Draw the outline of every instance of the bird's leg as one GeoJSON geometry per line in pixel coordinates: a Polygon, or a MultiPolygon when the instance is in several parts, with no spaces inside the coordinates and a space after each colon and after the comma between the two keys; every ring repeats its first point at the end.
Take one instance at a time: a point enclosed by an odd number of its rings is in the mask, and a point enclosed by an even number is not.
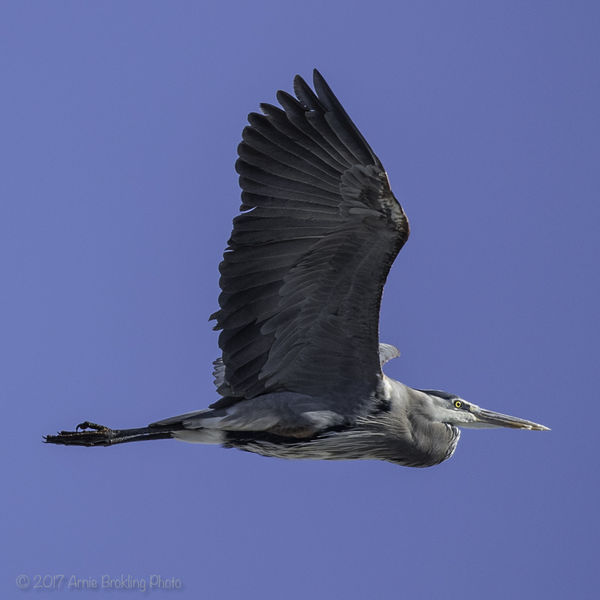
{"type": "Polygon", "coordinates": [[[139,428],[125,429],[114,429],[88,421],[79,424],[74,431],[61,431],[56,435],[45,436],[44,441],[53,444],[87,446],[107,446],[129,442],[171,438],[174,431],[183,427],[179,424],[165,426],[153,425],[139,428]]]}

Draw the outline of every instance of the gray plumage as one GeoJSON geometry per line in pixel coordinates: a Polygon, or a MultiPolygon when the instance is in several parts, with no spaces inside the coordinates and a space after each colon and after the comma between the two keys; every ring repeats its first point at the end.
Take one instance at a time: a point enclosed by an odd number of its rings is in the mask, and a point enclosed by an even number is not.
{"type": "Polygon", "coordinates": [[[47,437],[45,441],[73,445],[104,445],[165,437],[200,443],[217,443],[269,456],[322,459],[381,459],[408,466],[430,466],[451,457],[459,438],[459,427],[508,427],[543,430],[548,428],[532,422],[487,411],[445,392],[417,390],[384,376],[381,365],[400,354],[394,346],[379,343],[378,326],[382,290],[391,265],[410,234],[407,217],[391,191],[385,169],[319,73],[314,71],[314,92],[299,75],[294,80],[295,97],[281,90],[276,96],[282,108],[262,103],[262,114],[251,113],[240,144],[236,166],[242,191],[241,213],[233,220],[233,231],[221,265],[219,309],[214,315],[222,356],[215,361],[213,375],[220,398],[207,409],[173,417],[136,430],[112,430],[86,421],[80,430],[47,437]]]}

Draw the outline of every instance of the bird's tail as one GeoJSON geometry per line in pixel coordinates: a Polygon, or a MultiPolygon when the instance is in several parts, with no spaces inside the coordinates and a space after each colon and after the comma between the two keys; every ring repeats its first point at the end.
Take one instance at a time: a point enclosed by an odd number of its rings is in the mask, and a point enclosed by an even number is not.
{"type": "Polygon", "coordinates": [[[139,428],[115,430],[87,421],[78,425],[75,431],[61,431],[54,435],[45,436],[44,442],[54,444],[88,446],[108,446],[116,444],[147,440],[166,439],[173,437],[173,433],[182,428],[175,423],[167,426],[155,425],[139,428]]]}

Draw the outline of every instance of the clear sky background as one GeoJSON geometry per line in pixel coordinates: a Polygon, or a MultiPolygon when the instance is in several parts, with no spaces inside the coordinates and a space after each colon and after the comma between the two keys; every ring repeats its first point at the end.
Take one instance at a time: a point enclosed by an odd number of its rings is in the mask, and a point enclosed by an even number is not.
{"type": "MultiPolygon", "coordinates": [[[[51,592],[19,591],[15,580],[59,588],[55,596],[68,594],[67,580],[116,578],[181,580],[182,590],[146,592],[150,597],[219,599],[382,598],[425,599],[596,598],[598,560],[599,294],[600,144],[600,6],[595,2],[256,1],[252,2],[3,2],[0,11],[0,190],[0,392],[2,403],[1,597],[44,597],[51,592]],[[403,356],[387,365],[386,373],[412,386],[449,390],[485,407],[547,424],[552,432],[465,431],[452,460],[423,471],[379,462],[297,462],[269,459],[236,451],[164,441],[93,449],[42,445],[42,436],[89,419],[113,427],[134,427],[214,402],[210,363],[218,354],[216,336],[206,318],[217,308],[218,264],[240,201],[234,160],[247,113],[318,66],[388,170],[393,187],[411,220],[412,236],[392,269],[382,305],[381,338],[400,347],[403,356]],[[62,585],[42,578],[62,574],[62,585]]],[[[101,588],[93,597],[118,597],[101,588]]]]}

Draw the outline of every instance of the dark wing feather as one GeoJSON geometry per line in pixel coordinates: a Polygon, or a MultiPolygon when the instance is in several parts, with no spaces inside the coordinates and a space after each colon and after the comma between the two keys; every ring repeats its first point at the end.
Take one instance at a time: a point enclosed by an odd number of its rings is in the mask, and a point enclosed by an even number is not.
{"type": "Polygon", "coordinates": [[[381,294],[390,266],[410,233],[406,216],[391,192],[384,168],[320,74],[314,70],[314,92],[299,75],[294,82],[295,98],[283,91],[276,95],[284,110],[268,104],[261,105],[264,115],[252,113],[239,145],[237,166],[242,190],[242,213],[234,219],[233,231],[220,268],[220,309],[214,314],[222,356],[218,389],[225,397],[212,406],[225,406],[269,392],[288,391],[315,396],[344,398],[348,414],[355,413],[376,386],[381,373],[378,346],[378,325],[381,294]]]}

